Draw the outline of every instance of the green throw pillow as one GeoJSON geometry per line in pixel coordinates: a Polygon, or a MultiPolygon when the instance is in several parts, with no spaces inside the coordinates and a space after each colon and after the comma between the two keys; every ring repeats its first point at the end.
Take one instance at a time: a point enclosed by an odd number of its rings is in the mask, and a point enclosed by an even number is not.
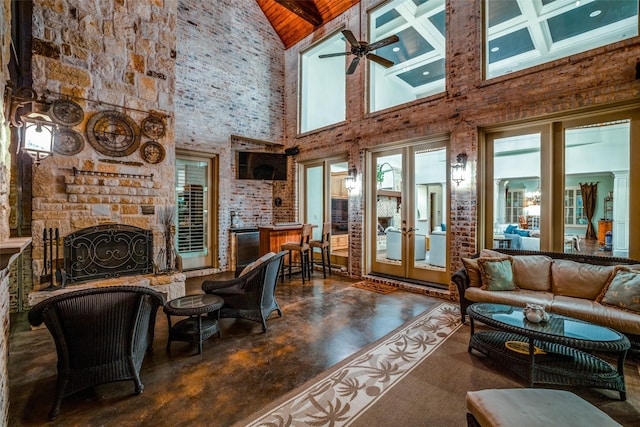
{"type": "Polygon", "coordinates": [[[516,290],[517,288],[514,281],[513,272],[512,261],[510,257],[504,257],[500,258],[478,258],[478,265],[481,273],[482,283],[482,289],[492,291],[507,291],[516,290]]]}
{"type": "Polygon", "coordinates": [[[640,270],[635,270],[621,266],[617,266],[612,277],[604,289],[599,300],[600,304],[611,306],[628,311],[635,312],[640,312],[640,270]]]}

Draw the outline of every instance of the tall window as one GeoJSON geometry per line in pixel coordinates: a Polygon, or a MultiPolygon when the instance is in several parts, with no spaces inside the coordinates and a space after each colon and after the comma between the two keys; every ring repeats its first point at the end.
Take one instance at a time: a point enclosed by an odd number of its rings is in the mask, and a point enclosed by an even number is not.
{"type": "Polygon", "coordinates": [[[374,10],[369,16],[370,39],[371,43],[395,34],[400,38],[399,42],[377,49],[374,53],[393,62],[392,66],[388,68],[368,60],[370,76],[370,111],[377,111],[445,91],[445,0],[393,0],[374,10]]]}
{"type": "Polygon", "coordinates": [[[638,35],[638,0],[601,0],[587,1],[565,0],[485,0],[485,50],[486,78],[496,77],[633,37],[638,35]]]}
{"type": "Polygon", "coordinates": [[[587,218],[585,214],[583,200],[581,191],[579,187],[573,187],[571,188],[565,188],[564,197],[564,222],[565,226],[571,226],[586,227],[587,222],[587,218]]]}
{"type": "Polygon", "coordinates": [[[507,191],[506,198],[505,223],[518,223],[519,219],[524,213],[524,190],[510,190],[512,191],[507,191]]]}
{"type": "Polygon", "coordinates": [[[347,51],[346,44],[343,35],[339,32],[304,52],[301,57],[300,102],[300,132],[306,132],[346,120],[346,104],[345,56],[339,56],[327,58],[319,58],[319,55],[347,51]]]}

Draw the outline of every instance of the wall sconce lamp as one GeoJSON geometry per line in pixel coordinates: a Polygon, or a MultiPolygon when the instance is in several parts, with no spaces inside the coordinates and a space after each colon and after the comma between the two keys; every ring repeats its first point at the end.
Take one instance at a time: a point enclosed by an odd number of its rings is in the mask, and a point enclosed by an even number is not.
{"type": "Polygon", "coordinates": [[[4,95],[5,117],[14,128],[23,128],[23,133],[19,134],[19,149],[28,153],[34,160],[34,164],[38,165],[41,160],[45,158],[53,152],[54,129],[58,126],[53,122],[47,113],[51,104],[43,95],[41,99],[38,99],[37,94],[32,88],[20,88],[14,93],[10,84],[7,84],[4,95]]]}
{"type": "Polygon", "coordinates": [[[355,189],[356,185],[357,175],[357,169],[354,167],[349,169],[347,177],[345,179],[345,185],[346,189],[350,192],[355,189]]]}
{"type": "Polygon", "coordinates": [[[456,163],[451,165],[452,171],[451,175],[452,181],[456,182],[456,185],[459,185],[464,179],[467,161],[467,153],[459,153],[456,158],[456,163]]]}

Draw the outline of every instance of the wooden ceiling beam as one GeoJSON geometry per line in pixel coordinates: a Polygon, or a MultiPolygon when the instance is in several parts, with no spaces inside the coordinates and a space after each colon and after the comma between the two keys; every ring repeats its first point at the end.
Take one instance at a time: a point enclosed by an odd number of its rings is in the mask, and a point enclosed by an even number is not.
{"type": "Polygon", "coordinates": [[[313,1],[305,0],[275,0],[276,2],[310,23],[315,27],[322,25],[323,21],[322,17],[315,4],[313,1]]]}

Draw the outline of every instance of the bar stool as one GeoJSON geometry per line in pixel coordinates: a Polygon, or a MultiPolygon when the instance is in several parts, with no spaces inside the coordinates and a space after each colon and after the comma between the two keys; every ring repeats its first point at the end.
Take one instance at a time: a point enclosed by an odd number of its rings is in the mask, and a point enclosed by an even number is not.
{"type": "Polygon", "coordinates": [[[311,277],[311,270],[310,266],[311,260],[311,252],[309,243],[312,232],[312,224],[303,224],[301,234],[300,242],[289,242],[281,245],[281,251],[288,251],[289,255],[289,260],[288,265],[283,264],[281,278],[284,281],[284,273],[285,267],[288,267],[289,278],[291,278],[292,265],[294,264],[293,257],[293,251],[299,252],[301,273],[302,275],[302,281],[304,285],[305,277],[307,275],[310,281],[311,277]]]}
{"type": "Polygon", "coordinates": [[[329,272],[330,276],[332,273],[331,269],[330,256],[330,246],[331,222],[324,222],[322,228],[322,232],[320,240],[312,240],[309,242],[311,254],[311,263],[312,269],[314,264],[314,248],[320,248],[321,252],[323,273],[323,277],[326,278],[326,266],[328,265],[329,272]],[[325,253],[326,255],[326,263],[325,260],[325,253]]]}

